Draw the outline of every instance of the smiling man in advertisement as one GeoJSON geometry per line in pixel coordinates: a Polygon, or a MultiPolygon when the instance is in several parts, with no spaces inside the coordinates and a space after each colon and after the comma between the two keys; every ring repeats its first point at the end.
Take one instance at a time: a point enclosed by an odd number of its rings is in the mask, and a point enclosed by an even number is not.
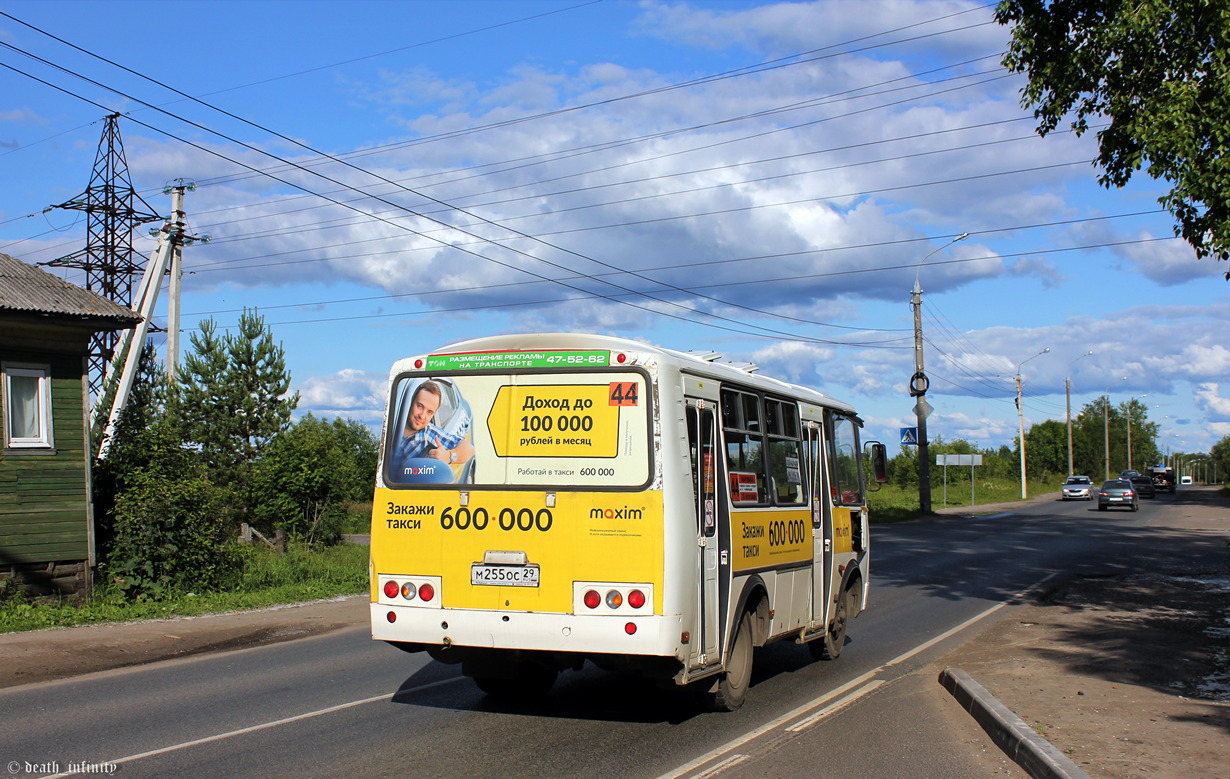
{"type": "Polygon", "coordinates": [[[468,481],[475,449],[468,439],[471,427],[472,415],[468,404],[453,384],[446,379],[426,379],[415,384],[407,380],[401,389],[402,401],[398,413],[400,437],[389,463],[389,480],[400,483],[446,483],[458,481],[468,481]]]}

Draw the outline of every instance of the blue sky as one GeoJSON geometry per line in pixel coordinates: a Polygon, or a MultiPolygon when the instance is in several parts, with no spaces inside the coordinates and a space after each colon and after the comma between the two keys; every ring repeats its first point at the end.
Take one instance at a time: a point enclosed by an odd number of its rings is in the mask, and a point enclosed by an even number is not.
{"type": "MultiPolygon", "coordinates": [[[[88,184],[106,113],[118,112],[132,183],[156,212],[170,211],[164,185],[184,178],[199,185],[185,197],[190,229],[213,240],[185,249],[184,327],[209,317],[232,326],[244,307],[259,309],[285,346],[303,411],[379,423],[390,363],[465,338],[506,332],[589,331],[622,335],[677,349],[715,350],[855,404],[873,436],[895,444],[900,427],[915,424],[906,385],[913,371],[911,291],[916,275],[922,288],[932,440],[963,438],[983,447],[1011,444],[1017,430],[1014,374],[1023,375],[1026,424],[1064,417],[1065,378],[1071,377],[1073,410],[1108,392],[1113,403],[1139,397],[1162,428],[1162,448],[1199,452],[1230,432],[1230,292],[1223,263],[1195,259],[1156,202],[1163,189],[1144,175],[1121,191],[1098,186],[1093,139],[1060,132],[1039,140],[1018,97],[1023,81],[998,65],[1008,37],[985,4],[953,1],[705,2],[60,2],[0,2],[0,71],[0,251],[39,264],[84,247],[83,214],[43,208],[79,195],[88,184]]],[[[135,243],[147,255],[154,243],[141,227],[135,243]]]]}

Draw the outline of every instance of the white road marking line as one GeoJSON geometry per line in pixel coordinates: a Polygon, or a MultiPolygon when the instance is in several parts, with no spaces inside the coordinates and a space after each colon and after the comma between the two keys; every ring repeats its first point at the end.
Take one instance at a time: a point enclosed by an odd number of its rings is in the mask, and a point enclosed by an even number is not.
{"type": "MultiPolygon", "coordinates": [[[[1010,603],[1054,577],[1056,573],[1052,573],[1023,589],[1016,594],[947,631],[900,655],[886,663],[861,675],[841,686],[780,716],[760,727],[748,732],[673,770],[658,777],[658,779],[679,779],[690,774],[690,772],[795,719],[804,715],[870,680],[883,670],[905,661],[998,611],[1010,603]]],[[[874,689],[876,685],[868,685],[866,688],[842,701],[841,705],[846,705],[874,689]]],[[[712,772],[713,768],[692,778],[697,779],[712,772]]]]}
{"type": "MultiPolygon", "coordinates": [[[[389,701],[398,695],[420,691],[459,681],[465,677],[450,678],[399,691],[392,695],[386,694],[349,702],[281,719],[160,748],[137,754],[97,762],[109,765],[119,765],[158,755],[219,741],[344,710],[379,701],[389,701]]],[[[48,776],[43,779],[58,779],[79,774],[78,770],[48,776]]]]}
{"type": "Polygon", "coordinates": [[[790,721],[809,712],[813,709],[869,680],[880,669],[873,669],[823,696],[800,706],[785,714],[780,716],[760,727],[746,733],[668,773],[662,775],[657,779],[678,779],[714,759],[729,752],[790,721]]]}
{"type": "Polygon", "coordinates": [[[743,754],[735,754],[716,764],[704,772],[696,775],[692,779],[709,779],[709,777],[715,776],[728,768],[748,760],[750,756],[743,754]]]}
{"type": "Polygon", "coordinates": [[[884,680],[876,680],[836,702],[786,728],[787,732],[802,732],[831,714],[838,711],[884,684],[884,680]]]}

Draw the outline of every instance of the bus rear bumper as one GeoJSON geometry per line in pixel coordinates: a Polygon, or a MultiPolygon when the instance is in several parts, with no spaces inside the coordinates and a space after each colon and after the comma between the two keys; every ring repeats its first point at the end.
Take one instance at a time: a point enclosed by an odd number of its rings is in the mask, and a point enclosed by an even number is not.
{"type": "Polygon", "coordinates": [[[371,603],[372,639],[404,645],[421,645],[421,649],[459,647],[549,652],[582,655],[636,655],[673,658],[686,657],[681,618],[677,616],[610,616],[451,609],[429,609],[371,603]]]}

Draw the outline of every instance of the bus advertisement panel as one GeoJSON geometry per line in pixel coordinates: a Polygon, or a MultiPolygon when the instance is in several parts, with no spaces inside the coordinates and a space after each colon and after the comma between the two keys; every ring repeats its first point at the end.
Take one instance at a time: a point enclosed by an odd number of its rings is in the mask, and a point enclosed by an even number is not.
{"type": "Polygon", "coordinates": [[[384,460],[385,483],[392,487],[422,487],[467,484],[476,486],[539,489],[563,484],[570,488],[643,489],[650,477],[649,439],[651,432],[646,377],[638,371],[570,374],[448,374],[404,375],[394,381],[384,460]]]}

